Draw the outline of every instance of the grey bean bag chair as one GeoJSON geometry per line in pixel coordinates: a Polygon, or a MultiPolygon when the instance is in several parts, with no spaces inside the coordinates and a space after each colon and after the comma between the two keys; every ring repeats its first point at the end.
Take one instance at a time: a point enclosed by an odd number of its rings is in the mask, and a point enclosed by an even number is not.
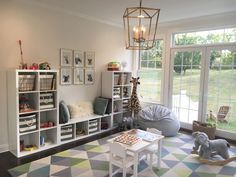
{"type": "Polygon", "coordinates": [[[180,124],[178,119],[176,115],[168,108],[164,106],[160,105],[152,105],[144,108],[139,112],[138,121],[139,124],[142,129],[153,128],[155,128],[161,131],[162,131],[162,135],[167,136],[175,136],[178,132],[180,128],[180,124]]]}

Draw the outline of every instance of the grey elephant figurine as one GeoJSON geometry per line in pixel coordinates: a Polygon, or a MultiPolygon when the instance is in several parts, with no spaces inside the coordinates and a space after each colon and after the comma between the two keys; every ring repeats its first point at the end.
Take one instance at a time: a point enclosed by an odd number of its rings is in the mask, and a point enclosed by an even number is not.
{"type": "Polygon", "coordinates": [[[192,135],[195,139],[194,143],[195,145],[193,148],[194,151],[198,151],[198,150],[200,146],[200,149],[198,153],[200,157],[204,158],[205,159],[213,159],[215,155],[219,155],[220,156],[224,159],[229,159],[229,155],[228,148],[230,148],[230,147],[229,143],[225,140],[223,139],[209,140],[208,136],[205,133],[201,132],[197,131],[199,132],[193,132],[192,135]]]}

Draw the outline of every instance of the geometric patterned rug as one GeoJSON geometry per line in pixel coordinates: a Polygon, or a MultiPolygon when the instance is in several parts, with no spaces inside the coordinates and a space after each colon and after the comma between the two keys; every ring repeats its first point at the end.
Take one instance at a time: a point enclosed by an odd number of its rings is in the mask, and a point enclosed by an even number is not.
{"type": "MultiPolygon", "coordinates": [[[[108,177],[109,163],[109,149],[107,140],[114,136],[118,136],[116,134],[70,149],[29,163],[18,166],[9,170],[9,173],[14,177],[78,177],[108,177]]],[[[165,177],[236,177],[236,161],[229,163],[225,166],[217,166],[202,164],[199,163],[196,156],[191,154],[191,152],[193,145],[193,140],[191,135],[180,133],[175,137],[168,137],[163,140],[162,156],[161,169],[157,170],[155,162],[153,165],[153,169],[151,170],[147,168],[147,164],[145,160],[142,160],[139,165],[139,177],[154,177],[158,176],[165,177]]],[[[230,147],[230,156],[236,156],[236,147],[230,147]]],[[[132,168],[127,176],[131,176],[132,168]]],[[[122,176],[119,173],[115,177],[122,176]]]]}

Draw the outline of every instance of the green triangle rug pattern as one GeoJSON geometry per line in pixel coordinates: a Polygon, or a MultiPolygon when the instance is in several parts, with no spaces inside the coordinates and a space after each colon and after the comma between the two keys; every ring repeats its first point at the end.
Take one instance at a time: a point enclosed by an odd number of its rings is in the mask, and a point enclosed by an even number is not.
{"type": "MultiPolygon", "coordinates": [[[[12,177],[49,177],[47,176],[56,177],[108,177],[109,165],[109,148],[107,140],[117,135],[111,135],[111,136],[88,143],[50,156],[25,164],[16,167],[8,170],[12,177]]],[[[179,177],[229,177],[236,176],[236,161],[230,163],[224,166],[216,166],[201,164],[197,161],[196,156],[192,155],[191,152],[193,145],[193,140],[190,134],[179,133],[176,137],[164,138],[163,143],[161,169],[156,168],[155,158],[154,160],[153,169],[149,169],[145,157],[139,164],[140,177],[179,177]]],[[[236,155],[236,147],[231,146],[230,151],[230,156],[236,155]]],[[[129,169],[127,176],[132,176],[132,169],[129,169]]],[[[116,177],[121,176],[121,172],[114,176],[116,177]]]]}

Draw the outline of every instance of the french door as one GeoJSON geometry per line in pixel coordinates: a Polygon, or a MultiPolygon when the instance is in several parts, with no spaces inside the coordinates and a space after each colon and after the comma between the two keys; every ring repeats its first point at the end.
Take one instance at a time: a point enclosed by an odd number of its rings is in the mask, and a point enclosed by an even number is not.
{"type": "Polygon", "coordinates": [[[172,69],[170,74],[172,79],[172,87],[170,96],[172,109],[180,119],[182,127],[188,128],[188,124],[189,125],[195,120],[200,119],[202,103],[202,80],[204,73],[203,69],[204,65],[203,59],[202,59],[205,54],[203,48],[185,48],[181,49],[172,49],[171,54],[171,63],[172,69]]]}
{"type": "Polygon", "coordinates": [[[220,46],[211,46],[197,47],[179,48],[171,49],[171,66],[172,70],[170,74],[171,81],[170,98],[172,109],[177,115],[179,117],[182,127],[187,128],[191,128],[192,120],[208,121],[217,124],[217,129],[221,132],[227,132],[236,133],[236,45],[224,45],[220,46]],[[219,117],[222,111],[219,111],[228,107],[227,111],[223,111],[224,115],[223,117],[219,117]]]}
{"type": "Polygon", "coordinates": [[[218,130],[225,132],[229,132],[236,133],[236,46],[231,45],[227,46],[209,47],[208,46],[206,55],[207,61],[206,66],[207,64],[204,85],[204,100],[203,115],[208,122],[216,123],[218,130]]]}

